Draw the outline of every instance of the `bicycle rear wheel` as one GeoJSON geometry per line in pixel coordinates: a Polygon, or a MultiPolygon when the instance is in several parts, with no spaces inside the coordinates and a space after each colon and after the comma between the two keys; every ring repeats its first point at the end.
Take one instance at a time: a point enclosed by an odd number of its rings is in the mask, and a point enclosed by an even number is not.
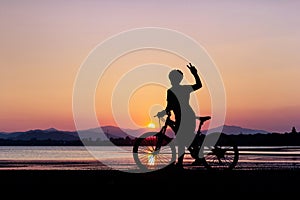
{"type": "Polygon", "coordinates": [[[176,150],[174,142],[171,138],[165,135],[160,134],[160,135],[156,132],[148,132],[136,139],[133,148],[133,157],[135,162],[139,168],[141,170],[145,172],[161,169],[169,165],[174,163],[176,159],[176,150]],[[161,145],[158,144],[161,142],[161,145]]]}
{"type": "MultiPolygon", "coordinates": [[[[208,145],[204,144],[202,148],[203,164],[207,169],[212,170],[231,170],[237,165],[239,157],[239,153],[237,145],[232,141],[228,135],[222,134],[221,134],[215,145],[208,145]]],[[[216,137],[213,135],[209,135],[205,137],[216,137]]]]}

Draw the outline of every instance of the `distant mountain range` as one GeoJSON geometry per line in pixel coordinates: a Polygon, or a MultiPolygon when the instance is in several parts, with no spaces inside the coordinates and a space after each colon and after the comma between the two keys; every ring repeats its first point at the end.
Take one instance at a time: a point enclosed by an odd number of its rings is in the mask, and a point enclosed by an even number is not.
{"type": "MultiPolygon", "coordinates": [[[[122,129],[118,127],[112,126],[105,126],[101,128],[94,128],[85,130],[73,131],[66,131],[58,130],[54,128],[45,129],[45,130],[38,129],[21,132],[0,133],[0,139],[18,141],[42,140],[63,141],[87,140],[96,141],[107,141],[111,139],[123,138],[124,139],[127,137],[131,139],[135,138],[146,132],[152,131],[156,131],[159,129],[150,129],[146,128],[136,129],[122,129]]],[[[222,133],[234,135],[245,134],[257,134],[255,133],[266,134],[270,132],[263,130],[258,130],[240,127],[238,126],[230,126],[226,125],[220,129],[220,127],[209,130],[213,132],[221,129],[222,133]]]]}
{"type": "Polygon", "coordinates": [[[218,130],[222,129],[222,133],[233,135],[246,134],[258,134],[256,133],[264,134],[268,134],[269,132],[264,130],[260,130],[254,129],[245,128],[238,126],[234,126],[224,125],[223,127],[213,128],[209,131],[212,132],[219,132],[218,130]]]}
{"type": "Polygon", "coordinates": [[[19,140],[61,140],[68,141],[77,140],[78,138],[78,136],[76,132],[62,131],[52,128],[48,129],[46,129],[44,130],[38,129],[21,132],[4,133],[0,133],[0,139],[19,140]]]}

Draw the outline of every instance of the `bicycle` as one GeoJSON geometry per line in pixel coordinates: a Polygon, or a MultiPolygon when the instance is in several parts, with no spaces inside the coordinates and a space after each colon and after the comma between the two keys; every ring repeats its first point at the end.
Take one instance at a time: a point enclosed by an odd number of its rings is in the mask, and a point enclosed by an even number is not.
{"type": "MultiPolygon", "coordinates": [[[[238,147],[228,135],[221,133],[214,133],[206,134],[202,133],[201,129],[204,123],[212,118],[209,116],[198,116],[196,117],[200,122],[193,141],[187,149],[190,153],[191,157],[200,162],[198,164],[203,166],[209,170],[232,170],[237,165],[239,157],[239,152],[238,147]]],[[[168,125],[174,132],[174,121],[170,119],[170,115],[168,115],[166,119],[159,118],[159,122],[164,121],[165,123],[158,132],[146,132],[136,139],[133,145],[133,158],[140,170],[145,171],[157,170],[174,164],[176,160],[176,142],[175,137],[171,137],[166,134],[168,125]]]]}

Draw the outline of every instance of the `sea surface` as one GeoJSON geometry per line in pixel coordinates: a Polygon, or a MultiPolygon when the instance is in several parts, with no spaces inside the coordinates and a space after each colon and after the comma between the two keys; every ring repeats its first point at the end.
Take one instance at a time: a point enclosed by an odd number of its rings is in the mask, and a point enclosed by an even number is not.
{"type": "MultiPolygon", "coordinates": [[[[92,147],[76,146],[0,146],[0,170],[105,170],[109,169],[124,170],[124,171],[137,169],[132,153],[132,147],[128,146],[123,147],[107,146],[96,146],[92,147]]],[[[247,170],[270,169],[300,169],[300,146],[283,146],[261,147],[254,146],[250,147],[243,147],[239,147],[240,152],[239,161],[235,169],[236,170],[247,170]]],[[[186,169],[189,165],[193,161],[189,155],[187,154],[184,161],[186,169]]]]}

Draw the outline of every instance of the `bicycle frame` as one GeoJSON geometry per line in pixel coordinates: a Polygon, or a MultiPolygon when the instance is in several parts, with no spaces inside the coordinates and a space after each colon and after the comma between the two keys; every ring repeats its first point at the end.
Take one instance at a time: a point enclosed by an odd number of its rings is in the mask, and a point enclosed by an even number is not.
{"type": "MultiPolygon", "coordinates": [[[[176,133],[178,128],[177,128],[175,123],[174,121],[170,119],[170,115],[168,115],[165,121],[165,124],[164,125],[159,132],[165,134],[166,130],[168,126],[171,127],[172,130],[176,133]]],[[[197,118],[200,122],[198,126],[197,133],[197,134],[201,134],[201,130],[202,126],[204,123],[206,121],[212,118],[209,116],[196,116],[196,120],[197,118]]],[[[159,120],[162,120],[162,118],[159,118],[159,120]]],[[[155,117],[157,117],[156,115],[155,117]]]]}
{"type": "MultiPolygon", "coordinates": [[[[163,144],[162,144],[165,136],[166,137],[167,137],[166,134],[165,135],[168,126],[172,128],[171,129],[175,132],[176,130],[175,126],[175,122],[174,121],[170,119],[170,115],[168,115],[165,121],[165,123],[160,130],[157,135],[158,139],[157,144],[155,148],[156,155],[158,153],[160,149],[163,144]]],[[[159,118],[159,124],[162,119],[163,118],[159,118]]]]}
{"type": "MultiPolygon", "coordinates": [[[[158,133],[157,136],[158,136],[158,140],[157,145],[155,150],[159,150],[161,147],[163,141],[163,137],[159,137],[162,136],[166,136],[165,134],[168,126],[176,133],[178,129],[178,128],[173,120],[170,119],[171,115],[167,115],[167,117],[164,124],[161,129],[158,133]]],[[[201,134],[202,134],[201,129],[205,121],[206,121],[212,118],[209,116],[196,116],[196,120],[197,119],[200,121],[198,127],[195,137],[192,143],[188,148],[192,155],[193,152],[192,151],[196,150],[195,147],[200,145],[201,146],[200,142],[203,142],[203,140],[200,140],[201,134]]],[[[159,118],[160,122],[163,118],[159,118]]],[[[198,148],[197,150],[199,150],[198,148]]]]}
{"type": "MultiPolygon", "coordinates": [[[[239,154],[237,145],[225,135],[215,144],[204,143],[206,139],[210,140],[210,137],[215,137],[214,133],[206,135],[201,132],[201,129],[205,121],[206,121],[212,118],[209,116],[197,116],[196,119],[200,121],[198,128],[196,131],[194,139],[189,147],[186,148],[190,151],[190,156],[196,160],[192,164],[192,166],[198,166],[202,165],[206,168],[212,170],[230,170],[234,168],[238,162],[239,154]]],[[[157,169],[156,164],[163,167],[175,162],[176,158],[176,149],[175,144],[173,141],[173,137],[169,137],[166,133],[168,126],[176,133],[177,126],[173,120],[171,120],[169,114],[166,119],[160,117],[159,120],[165,121],[159,132],[146,132],[135,141],[133,148],[133,152],[134,160],[141,169],[145,171],[153,169],[157,169]]]]}

